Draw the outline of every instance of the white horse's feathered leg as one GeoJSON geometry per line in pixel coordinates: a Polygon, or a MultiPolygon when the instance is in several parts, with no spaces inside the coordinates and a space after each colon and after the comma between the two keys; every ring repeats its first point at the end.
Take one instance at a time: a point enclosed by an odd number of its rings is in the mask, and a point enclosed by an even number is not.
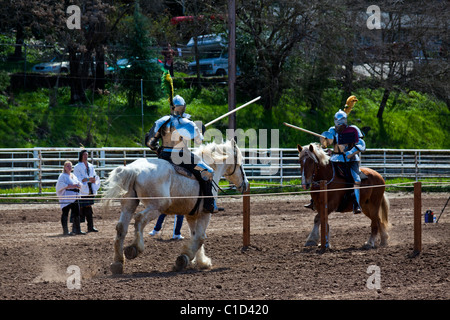
{"type": "Polygon", "coordinates": [[[131,220],[133,214],[139,203],[139,200],[122,200],[122,209],[119,221],[116,225],[116,236],[114,242],[114,261],[110,267],[113,274],[119,274],[123,273],[124,255],[124,250],[123,246],[124,240],[128,231],[129,224],[131,220]]]}
{"type": "Polygon", "coordinates": [[[142,211],[137,213],[134,218],[135,220],[135,225],[134,223],[135,231],[133,243],[130,246],[126,248],[125,254],[128,259],[132,259],[136,258],[139,254],[143,252],[145,247],[143,234],[143,230],[148,223],[150,221],[157,218],[160,214],[160,211],[154,210],[153,206],[149,206],[142,211]]]}
{"type": "MultiPolygon", "coordinates": [[[[186,216],[191,232],[191,236],[189,240],[183,247],[182,251],[181,256],[186,256],[188,262],[194,260],[199,268],[210,268],[212,264],[211,263],[211,259],[205,255],[204,246],[204,242],[206,238],[206,229],[209,223],[210,218],[211,214],[201,213],[194,217],[186,216]]],[[[176,270],[182,269],[178,264],[179,260],[177,260],[176,270]]]]}

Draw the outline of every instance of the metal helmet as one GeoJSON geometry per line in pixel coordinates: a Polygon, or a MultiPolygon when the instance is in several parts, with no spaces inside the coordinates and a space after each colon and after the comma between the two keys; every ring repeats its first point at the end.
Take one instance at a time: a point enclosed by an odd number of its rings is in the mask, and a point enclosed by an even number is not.
{"type": "Polygon", "coordinates": [[[338,133],[342,132],[347,126],[347,113],[343,111],[341,109],[335,114],[334,119],[335,128],[338,133]]]}
{"type": "Polygon", "coordinates": [[[173,98],[173,104],[171,107],[171,115],[173,115],[182,116],[184,113],[186,109],[186,105],[185,101],[181,96],[177,95],[173,98]]]}

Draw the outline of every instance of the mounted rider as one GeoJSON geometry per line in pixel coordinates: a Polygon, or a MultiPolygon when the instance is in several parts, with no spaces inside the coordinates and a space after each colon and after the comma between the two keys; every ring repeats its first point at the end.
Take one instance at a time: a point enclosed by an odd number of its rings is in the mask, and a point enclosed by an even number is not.
{"type": "MultiPolygon", "coordinates": [[[[364,152],[366,148],[365,143],[363,139],[364,135],[357,126],[347,124],[347,117],[354,105],[359,100],[354,96],[350,96],[347,101],[343,111],[340,109],[334,116],[334,126],[330,127],[328,131],[323,132],[320,140],[323,147],[326,148],[330,145],[334,145],[333,153],[330,158],[330,161],[336,163],[345,163],[350,172],[354,185],[354,191],[355,199],[353,208],[354,214],[361,213],[360,194],[361,177],[360,176],[360,158],[359,153],[364,152]]],[[[311,203],[304,206],[313,209],[314,204],[311,199],[311,203]]]]}
{"type": "Polygon", "coordinates": [[[359,153],[364,152],[366,148],[365,143],[363,139],[364,135],[356,125],[348,125],[347,120],[347,116],[357,99],[352,95],[347,101],[347,107],[349,103],[349,100],[354,101],[348,111],[348,113],[340,110],[334,115],[334,127],[330,127],[329,130],[322,133],[325,138],[321,138],[321,143],[323,147],[333,144],[334,146],[333,154],[329,160],[333,162],[345,163],[348,165],[354,184],[354,193],[356,201],[353,209],[354,213],[361,213],[360,194],[361,179],[360,174],[360,158],[359,153]]]}
{"type": "Polygon", "coordinates": [[[215,171],[210,167],[198,156],[190,152],[187,141],[194,140],[194,144],[201,145],[204,136],[195,123],[190,119],[190,115],[185,113],[186,107],[185,99],[178,95],[170,100],[170,115],[164,116],[156,121],[145,137],[145,143],[149,148],[157,153],[158,158],[166,160],[176,165],[183,167],[192,172],[199,182],[202,193],[207,198],[204,198],[204,212],[213,213],[218,211],[212,192],[212,179],[215,171]],[[162,146],[158,146],[160,138],[162,141],[162,146]]]}

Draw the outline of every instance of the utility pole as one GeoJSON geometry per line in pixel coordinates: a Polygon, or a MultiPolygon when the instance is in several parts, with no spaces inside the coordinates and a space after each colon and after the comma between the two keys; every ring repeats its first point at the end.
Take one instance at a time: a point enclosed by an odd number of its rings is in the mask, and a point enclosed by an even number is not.
{"type": "MultiPolygon", "coordinates": [[[[228,26],[229,30],[228,53],[228,110],[231,111],[235,109],[236,105],[235,82],[236,84],[236,29],[235,0],[228,0],[228,26]]],[[[236,130],[236,114],[234,113],[229,116],[228,129],[236,130]]]]}

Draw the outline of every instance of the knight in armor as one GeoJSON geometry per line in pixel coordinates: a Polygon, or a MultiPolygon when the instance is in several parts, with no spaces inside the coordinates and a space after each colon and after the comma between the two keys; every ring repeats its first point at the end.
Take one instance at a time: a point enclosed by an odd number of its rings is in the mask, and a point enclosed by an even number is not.
{"type": "Polygon", "coordinates": [[[164,116],[156,121],[145,137],[145,143],[149,148],[157,153],[158,158],[166,160],[176,165],[183,167],[192,172],[199,182],[202,193],[205,197],[203,206],[204,212],[213,213],[218,211],[215,201],[212,194],[212,179],[215,171],[209,166],[198,156],[189,151],[187,141],[192,140],[198,145],[202,143],[203,138],[203,134],[192,120],[190,120],[190,115],[185,113],[186,107],[185,101],[181,96],[177,95],[172,100],[170,104],[171,106],[170,115],[164,116]],[[162,145],[159,147],[159,140],[162,140],[162,145]]]}
{"type": "MultiPolygon", "coordinates": [[[[365,143],[363,139],[364,135],[357,126],[347,124],[347,117],[357,100],[355,96],[350,96],[347,101],[344,111],[340,110],[334,115],[334,126],[330,127],[329,130],[322,133],[325,138],[320,138],[322,146],[325,148],[330,145],[334,145],[333,153],[330,158],[331,162],[345,163],[350,173],[354,186],[355,202],[354,200],[353,210],[355,214],[361,213],[360,196],[360,190],[359,188],[361,184],[360,171],[360,158],[359,153],[364,152],[366,148],[365,143]]],[[[311,199],[311,203],[304,206],[313,209],[313,203],[311,199]]]]}

